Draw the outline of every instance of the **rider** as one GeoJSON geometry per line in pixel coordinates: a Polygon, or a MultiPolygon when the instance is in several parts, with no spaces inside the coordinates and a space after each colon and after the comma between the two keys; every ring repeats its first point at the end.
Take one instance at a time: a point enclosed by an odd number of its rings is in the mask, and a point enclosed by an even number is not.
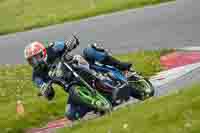
{"type": "Polygon", "coordinates": [[[134,71],[131,68],[132,64],[131,63],[123,62],[122,62],[111,56],[111,55],[107,50],[103,48],[103,46],[99,44],[94,43],[90,45],[92,47],[85,48],[83,51],[83,55],[86,60],[91,64],[94,64],[95,62],[99,62],[106,65],[110,65],[115,67],[124,72],[126,73],[124,74],[129,74],[130,77],[130,74],[134,71]],[[131,73],[128,73],[129,72],[131,73]]]}
{"type": "MultiPolygon", "coordinates": [[[[33,42],[25,47],[24,54],[25,54],[25,58],[29,64],[33,67],[33,74],[32,79],[35,84],[39,89],[39,94],[45,96],[48,100],[52,100],[55,94],[55,92],[51,85],[50,86],[51,79],[48,74],[50,66],[52,65],[55,60],[61,57],[64,52],[69,52],[75,48],[79,45],[79,40],[74,35],[72,41],[57,41],[50,43],[33,42]]],[[[74,103],[73,98],[73,94],[69,94],[68,105],[68,110],[66,110],[66,117],[70,120],[75,120],[81,117],[83,117],[86,113],[90,111],[90,108],[84,105],[78,103],[74,103]]],[[[115,66],[119,67],[122,66],[123,70],[125,69],[124,64],[120,65],[120,62],[116,60],[110,56],[106,54],[102,60],[98,60],[104,63],[108,63],[115,66]]],[[[99,58],[98,54],[91,54],[90,48],[86,48],[84,51],[84,55],[88,55],[87,56],[88,57],[92,59],[99,59],[99,58]],[[92,56],[96,56],[97,57],[92,57],[92,56]],[[88,54],[87,53],[88,50],[88,54]]],[[[94,53],[94,48],[95,47],[91,48],[94,53]]],[[[67,87],[67,83],[64,87],[68,88],[67,87]]],[[[66,89],[67,93],[69,91],[66,89]]],[[[61,82],[57,82],[58,84],[61,82]]]]}

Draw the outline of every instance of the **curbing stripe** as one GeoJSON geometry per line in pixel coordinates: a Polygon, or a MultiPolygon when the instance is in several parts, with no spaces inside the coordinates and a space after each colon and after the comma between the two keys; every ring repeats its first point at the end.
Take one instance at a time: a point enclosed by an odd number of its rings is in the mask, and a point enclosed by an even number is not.
{"type": "Polygon", "coordinates": [[[174,50],[181,51],[200,51],[200,47],[198,46],[191,46],[189,47],[177,48],[174,50]]]}

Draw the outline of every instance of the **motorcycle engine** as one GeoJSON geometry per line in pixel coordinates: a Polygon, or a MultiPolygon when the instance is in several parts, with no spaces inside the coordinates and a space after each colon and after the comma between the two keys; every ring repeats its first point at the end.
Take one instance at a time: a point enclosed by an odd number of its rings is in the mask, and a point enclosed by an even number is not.
{"type": "Polygon", "coordinates": [[[85,68],[90,69],[89,67],[89,63],[80,55],[75,55],[73,58],[73,60],[77,61],[78,65],[85,68]]]}

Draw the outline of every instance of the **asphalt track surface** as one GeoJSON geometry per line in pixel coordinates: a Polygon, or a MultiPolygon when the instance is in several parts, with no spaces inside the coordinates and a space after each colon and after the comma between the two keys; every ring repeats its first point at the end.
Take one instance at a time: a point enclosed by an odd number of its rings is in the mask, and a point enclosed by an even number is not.
{"type": "MultiPolygon", "coordinates": [[[[111,49],[114,54],[121,53],[125,53],[135,51],[141,49],[148,49],[171,48],[178,48],[188,46],[198,46],[200,42],[200,6],[199,8],[200,2],[199,0],[177,0],[177,1],[154,6],[151,6],[143,8],[124,11],[106,15],[91,18],[78,21],[61,24],[56,25],[25,32],[20,32],[3,36],[0,36],[0,64],[24,64],[23,52],[25,45],[32,41],[37,40],[41,41],[46,40],[51,40],[49,41],[66,39],[68,37],[73,33],[76,33],[79,37],[81,41],[80,47],[75,51],[80,53],[81,49],[85,47],[90,43],[95,42],[103,43],[105,47],[111,49]]],[[[167,84],[162,87],[161,91],[157,92],[158,95],[163,94],[171,88],[173,89],[183,87],[188,84],[192,82],[199,81],[200,77],[200,70],[196,70],[188,75],[183,77],[172,83],[167,84]]]]}

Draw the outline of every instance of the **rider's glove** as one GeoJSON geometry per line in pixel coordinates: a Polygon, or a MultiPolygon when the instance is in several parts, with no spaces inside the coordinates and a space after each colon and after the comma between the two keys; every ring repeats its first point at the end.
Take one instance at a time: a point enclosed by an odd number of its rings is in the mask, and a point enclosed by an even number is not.
{"type": "Polygon", "coordinates": [[[52,100],[55,95],[55,92],[51,85],[44,83],[41,88],[41,91],[40,91],[43,96],[49,100],[52,100]]]}
{"type": "Polygon", "coordinates": [[[65,49],[68,53],[69,52],[76,48],[79,44],[80,43],[78,38],[77,37],[73,35],[73,37],[69,40],[65,42],[65,49]]]}

